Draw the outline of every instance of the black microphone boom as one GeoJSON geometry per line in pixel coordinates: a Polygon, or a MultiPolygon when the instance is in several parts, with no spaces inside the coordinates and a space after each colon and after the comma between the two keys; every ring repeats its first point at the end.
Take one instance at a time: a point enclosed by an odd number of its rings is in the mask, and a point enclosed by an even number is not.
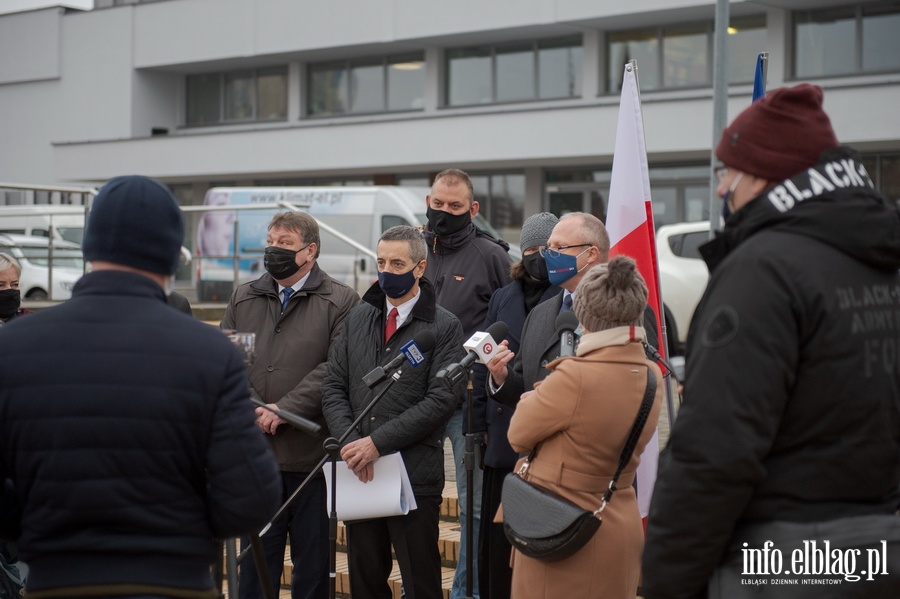
{"type": "Polygon", "coordinates": [[[385,365],[376,367],[363,377],[363,382],[370,388],[384,380],[390,372],[397,369],[406,361],[412,362],[411,358],[407,356],[407,346],[415,347],[422,354],[429,352],[433,349],[436,344],[436,338],[433,332],[427,329],[419,332],[413,337],[412,341],[402,348],[398,355],[385,365]]]}
{"type": "Polygon", "coordinates": [[[312,421],[286,411],[271,407],[260,399],[254,393],[251,397],[251,401],[255,404],[273,413],[296,428],[301,430],[310,434],[316,434],[321,430],[321,426],[312,421]]]}
{"type": "Polygon", "coordinates": [[[556,334],[560,339],[560,350],[559,357],[564,357],[573,356],[575,352],[575,336],[574,331],[578,328],[579,324],[578,319],[572,311],[560,312],[555,321],[556,327],[556,334]]]}

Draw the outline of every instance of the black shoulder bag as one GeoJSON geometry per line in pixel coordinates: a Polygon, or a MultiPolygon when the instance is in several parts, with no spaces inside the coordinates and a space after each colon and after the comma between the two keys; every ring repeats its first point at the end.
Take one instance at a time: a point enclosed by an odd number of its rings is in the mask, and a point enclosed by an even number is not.
{"type": "Polygon", "coordinates": [[[517,472],[508,474],[504,479],[502,491],[503,523],[505,535],[513,547],[528,557],[550,562],[565,559],[581,549],[592,537],[602,524],[601,514],[617,489],[616,483],[623,469],[629,462],[651,411],[657,385],[655,377],[648,366],[647,385],[640,408],[622,450],[616,471],[604,495],[600,506],[595,511],[586,510],[553,492],[522,478],[536,452],[536,447],[517,472]]]}

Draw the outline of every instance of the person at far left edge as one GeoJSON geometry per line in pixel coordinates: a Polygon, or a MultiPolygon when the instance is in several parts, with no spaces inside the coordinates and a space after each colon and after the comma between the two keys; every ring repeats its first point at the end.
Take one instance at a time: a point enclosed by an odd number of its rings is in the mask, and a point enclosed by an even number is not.
{"type": "MultiPolygon", "coordinates": [[[[318,224],[314,218],[302,211],[276,214],[268,225],[264,264],[266,271],[259,279],[242,285],[235,290],[221,323],[221,328],[256,334],[256,357],[249,371],[251,387],[267,405],[314,421],[322,426],[321,432],[315,435],[296,429],[268,410],[256,408],[257,424],[267,435],[281,471],[283,502],[289,498],[324,456],[323,443],[327,435],[321,402],[321,386],[326,369],[326,361],[346,315],[360,300],[354,290],[332,278],[317,265],[321,244],[318,224]]],[[[292,599],[325,599],[329,593],[329,546],[325,478],[320,470],[261,539],[272,585],[277,595],[283,570],[285,545],[289,535],[293,571],[291,586],[292,599]]],[[[241,566],[239,586],[241,599],[262,598],[262,588],[252,559],[245,559],[241,566]]]]}

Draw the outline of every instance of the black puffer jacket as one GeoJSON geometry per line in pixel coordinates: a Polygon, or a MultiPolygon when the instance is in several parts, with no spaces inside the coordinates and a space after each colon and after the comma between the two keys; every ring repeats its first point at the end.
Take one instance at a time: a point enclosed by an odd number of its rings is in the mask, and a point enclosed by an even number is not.
{"type": "Polygon", "coordinates": [[[169,308],[160,286],[148,278],[131,272],[98,271],[82,276],[66,303],[15,321],[0,329],[0,480],[11,476],[23,508],[19,546],[21,558],[30,566],[28,590],[87,585],[138,583],[200,589],[211,589],[210,566],[222,547],[213,541],[258,530],[277,509],[281,495],[277,467],[256,424],[246,374],[239,354],[220,331],[169,308]]]}
{"type": "Polygon", "coordinates": [[[855,152],[841,147],[823,154],[821,164],[765,191],[729,219],[722,235],[702,248],[713,276],[693,318],[688,344],[685,398],[661,461],[649,518],[643,570],[643,595],[648,598],[699,597],[730,544],[740,541],[733,531],[743,524],[773,521],[814,522],[861,515],[894,513],[900,502],[900,347],[900,213],[895,203],[877,195],[855,152]]]}
{"type": "Polygon", "coordinates": [[[385,320],[385,296],[376,282],[366,293],[361,303],[348,313],[330,358],[322,390],[323,410],[331,435],[338,439],[390,379],[369,390],[362,379],[372,369],[389,361],[398,354],[400,348],[422,330],[432,330],[437,340],[434,349],[426,354],[426,362],[415,368],[406,365],[401,376],[347,440],[345,444],[370,435],[380,455],[401,451],[415,495],[440,495],[444,487],[444,460],[442,440],[445,425],[456,407],[456,395],[434,377],[439,370],[462,358],[462,331],[458,320],[448,311],[436,305],[433,289],[426,279],[420,279],[420,295],[409,317],[397,330],[386,348],[383,339],[385,320]]]}

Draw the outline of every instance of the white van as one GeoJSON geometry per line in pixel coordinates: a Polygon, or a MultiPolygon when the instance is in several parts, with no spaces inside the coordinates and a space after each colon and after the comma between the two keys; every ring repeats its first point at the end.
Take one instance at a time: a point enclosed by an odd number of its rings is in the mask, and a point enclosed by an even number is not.
{"type": "MultiPolygon", "coordinates": [[[[375,252],[378,239],[385,230],[396,225],[423,226],[426,222],[426,198],[431,189],[424,187],[366,186],[362,187],[272,187],[236,188],[218,187],[208,190],[204,202],[205,211],[199,216],[194,245],[194,255],[201,259],[196,260],[197,295],[199,301],[228,301],[235,285],[259,277],[263,271],[262,261],[268,224],[274,214],[295,207],[314,216],[320,225],[321,251],[318,264],[330,275],[354,288],[361,294],[377,279],[375,252]]],[[[498,238],[497,233],[478,215],[476,225],[498,238]]]]}
{"type": "Polygon", "coordinates": [[[0,234],[11,234],[53,238],[57,241],[66,241],[81,245],[83,237],[84,229],[85,208],[81,206],[39,205],[16,205],[14,206],[0,206],[0,234]]]}

